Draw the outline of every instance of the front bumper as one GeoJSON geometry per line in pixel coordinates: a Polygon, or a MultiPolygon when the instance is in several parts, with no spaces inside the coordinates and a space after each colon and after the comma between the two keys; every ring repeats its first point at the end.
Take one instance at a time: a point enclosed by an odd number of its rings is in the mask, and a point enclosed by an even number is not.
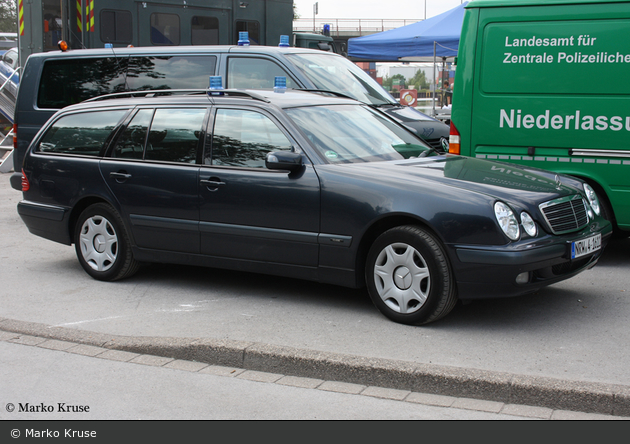
{"type": "Polygon", "coordinates": [[[517,243],[493,248],[470,246],[451,246],[453,267],[457,282],[459,299],[476,299],[517,296],[537,291],[541,288],[567,279],[595,266],[612,234],[612,227],[608,224],[594,223],[582,231],[562,236],[549,236],[529,242],[517,243]],[[601,248],[593,253],[571,260],[571,243],[600,232],[602,236],[601,248]],[[518,275],[527,276],[526,282],[517,283],[518,275]]]}

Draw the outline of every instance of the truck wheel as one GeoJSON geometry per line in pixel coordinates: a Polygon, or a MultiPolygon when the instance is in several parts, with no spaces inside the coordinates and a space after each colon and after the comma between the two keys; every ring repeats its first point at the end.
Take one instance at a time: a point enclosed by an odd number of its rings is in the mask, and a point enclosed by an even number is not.
{"type": "Polygon", "coordinates": [[[77,221],[74,237],[75,248],[78,259],[85,271],[96,279],[106,281],[115,281],[132,275],[139,269],[139,263],[133,257],[129,240],[121,218],[115,210],[108,204],[99,203],[89,207],[82,212],[77,221]]]}
{"type": "Polygon", "coordinates": [[[399,323],[414,325],[424,324],[437,320],[450,312],[457,301],[457,297],[454,278],[446,254],[434,236],[418,226],[400,226],[388,230],[376,239],[369,251],[366,264],[366,282],[371,299],[378,309],[388,318],[399,323]]]}

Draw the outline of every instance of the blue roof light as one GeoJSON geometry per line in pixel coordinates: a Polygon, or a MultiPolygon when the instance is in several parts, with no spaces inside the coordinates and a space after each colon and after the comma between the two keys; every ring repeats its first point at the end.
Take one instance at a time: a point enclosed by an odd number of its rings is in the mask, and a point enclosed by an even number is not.
{"type": "Polygon", "coordinates": [[[281,34],[280,39],[279,47],[289,47],[289,36],[287,35],[282,35],[281,34]]]}
{"type": "Polygon", "coordinates": [[[249,46],[250,44],[248,33],[247,31],[243,32],[239,32],[239,35],[238,46],[249,46]]]}
{"type": "MultiPolygon", "coordinates": [[[[222,90],[223,88],[222,81],[222,77],[220,76],[210,76],[209,79],[209,89],[212,90],[222,90]]],[[[207,94],[212,95],[223,95],[223,93],[221,92],[210,92],[207,94]]]]}
{"type": "Polygon", "coordinates": [[[286,77],[284,76],[277,76],[275,77],[274,88],[274,92],[284,93],[285,92],[287,88],[287,84],[286,77]]]}

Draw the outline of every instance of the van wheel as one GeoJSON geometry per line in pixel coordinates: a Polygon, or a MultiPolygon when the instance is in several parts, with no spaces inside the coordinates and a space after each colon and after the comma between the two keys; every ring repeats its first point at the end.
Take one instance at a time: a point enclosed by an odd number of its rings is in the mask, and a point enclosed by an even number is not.
{"type": "Polygon", "coordinates": [[[415,226],[400,226],[388,230],[376,239],[369,251],[366,264],[366,282],[370,296],[374,304],[384,315],[395,322],[413,325],[421,325],[440,319],[451,311],[457,301],[457,296],[454,278],[447,257],[438,240],[422,228],[415,226]]]}
{"type": "Polygon", "coordinates": [[[121,218],[115,210],[108,204],[99,203],[89,207],[80,214],[76,225],[74,239],[76,253],[79,261],[85,271],[95,279],[106,281],[115,281],[132,275],[138,270],[139,264],[133,257],[130,243],[121,218]]]}

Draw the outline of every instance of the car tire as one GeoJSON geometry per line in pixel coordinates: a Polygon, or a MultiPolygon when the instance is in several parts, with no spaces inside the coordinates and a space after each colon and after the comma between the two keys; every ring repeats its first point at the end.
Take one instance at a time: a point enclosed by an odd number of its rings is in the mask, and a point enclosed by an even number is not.
{"type": "Polygon", "coordinates": [[[121,218],[114,208],[107,204],[100,203],[92,205],[83,211],[78,218],[74,234],[75,249],[79,261],[86,272],[95,279],[106,281],[112,281],[119,280],[132,275],[138,270],[139,264],[133,257],[130,241],[121,218]]]}
{"type": "Polygon", "coordinates": [[[413,325],[426,324],[437,320],[448,314],[458,301],[455,282],[447,256],[437,239],[427,231],[417,226],[401,226],[387,230],[375,240],[368,253],[366,264],[366,282],[369,294],[375,306],[388,318],[399,323],[413,325]]]}

